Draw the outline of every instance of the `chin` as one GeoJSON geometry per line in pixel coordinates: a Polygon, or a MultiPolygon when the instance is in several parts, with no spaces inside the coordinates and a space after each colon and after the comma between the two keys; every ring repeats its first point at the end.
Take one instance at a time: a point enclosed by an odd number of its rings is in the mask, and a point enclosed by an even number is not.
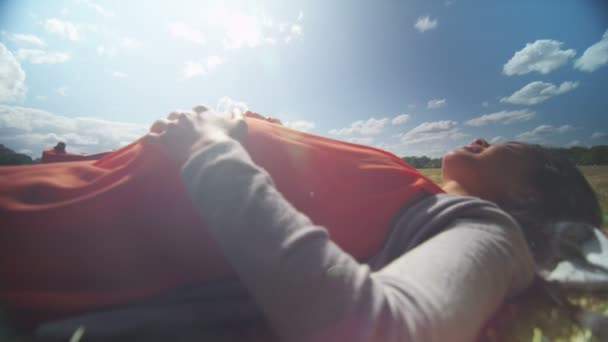
{"type": "Polygon", "coordinates": [[[446,153],[442,160],[442,177],[444,182],[453,180],[460,183],[464,180],[469,178],[476,173],[473,166],[474,156],[466,150],[460,148],[446,153]]]}

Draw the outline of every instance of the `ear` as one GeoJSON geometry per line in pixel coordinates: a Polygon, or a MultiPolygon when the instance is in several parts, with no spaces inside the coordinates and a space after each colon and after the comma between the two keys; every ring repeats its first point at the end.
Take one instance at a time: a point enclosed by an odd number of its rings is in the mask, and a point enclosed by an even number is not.
{"type": "Polygon", "coordinates": [[[539,191],[531,187],[520,187],[522,188],[513,189],[508,192],[507,196],[510,201],[520,206],[532,205],[541,201],[542,197],[539,191]]]}

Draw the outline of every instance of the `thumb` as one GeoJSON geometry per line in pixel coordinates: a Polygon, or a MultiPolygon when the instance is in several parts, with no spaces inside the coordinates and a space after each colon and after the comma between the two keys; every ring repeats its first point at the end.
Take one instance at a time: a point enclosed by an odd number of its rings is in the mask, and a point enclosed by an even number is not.
{"type": "Polygon", "coordinates": [[[233,126],[230,131],[230,136],[234,139],[239,140],[237,141],[243,142],[245,138],[247,135],[248,129],[246,121],[241,118],[241,119],[237,120],[233,122],[233,126]]]}
{"type": "Polygon", "coordinates": [[[141,143],[146,144],[156,144],[160,143],[161,135],[162,134],[151,132],[150,132],[138,139],[141,143]]]}

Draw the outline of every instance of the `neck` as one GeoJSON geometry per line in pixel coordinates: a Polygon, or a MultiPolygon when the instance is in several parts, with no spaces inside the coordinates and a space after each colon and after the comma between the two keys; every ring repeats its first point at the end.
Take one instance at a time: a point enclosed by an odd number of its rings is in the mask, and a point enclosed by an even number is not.
{"type": "Polygon", "coordinates": [[[446,193],[460,195],[470,195],[460,184],[455,181],[446,181],[442,186],[442,188],[446,193]]]}

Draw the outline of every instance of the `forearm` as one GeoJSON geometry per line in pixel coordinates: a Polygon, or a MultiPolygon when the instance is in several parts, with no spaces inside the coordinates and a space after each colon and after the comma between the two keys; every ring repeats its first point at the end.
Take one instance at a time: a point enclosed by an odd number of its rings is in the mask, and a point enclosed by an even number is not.
{"type": "MultiPolygon", "coordinates": [[[[231,261],[244,285],[249,289],[279,335],[286,340],[417,340],[436,340],[454,328],[454,324],[444,321],[460,322],[460,314],[470,312],[475,313],[464,326],[455,328],[463,330],[461,337],[474,335],[489,312],[494,311],[510,285],[491,288],[496,284],[484,278],[478,290],[491,293],[490,298],[482,294],[479,300],[465,293],[466,300],[453,300],[452,296],[434,296],[435,292],[445,291],[457,297],[464,294],[450,292],[454,287],[453,281],[467,285],[474,284],[480,280],[475,268],[487,266],[482,260],[478,263],[467,261],[467,250],[455,249],[455,255],[439,255],[436,242],[427,243],[397,260],[381,272],[372,275],[367,267],[359,264],[330,240],[325,229],[313,225],[308,218],[297,211],[277,192],[267,174],[252,163],[244,150],[233,140],[206,147],[190,159],[183,170],[183,177],[197,207],[205,218],[227,257],[231,261]],[[446,278],[441,275],[455,268],[467,276],[446,278]],[[437,265],[428,264],[429,259],[440,260],[437,265]]],[[[491,266],[508,264],[511,251],[502,249],[491,262],[491,266]]],[[[473,248],[479,246],[473,238],[473,245],[462,244],[473,248]]],[[[466,286],[455,287],[468,291],[466,286]]]]}
{"type": "Polygon", "coordinates": [[[245,151],[235,142],[212,145],[202,151],[187,163],[183,171],[183,177],[196,205],[212,230],[224,252],[235,268],[240,279],[251,292],[264,312],[284,339],[292,339],[296,336],[310,336],[334,324],[339,319],[356,310],[356,302],[353,298],[364,293],[369,277],[369,268],[360,265],[330,241],[326,230],[312,224],[308,218],[297,211],[277,192],[267,174],[251,163],[245,151]],[[341,272],[343,266],[348,272],[341,272]]]}

